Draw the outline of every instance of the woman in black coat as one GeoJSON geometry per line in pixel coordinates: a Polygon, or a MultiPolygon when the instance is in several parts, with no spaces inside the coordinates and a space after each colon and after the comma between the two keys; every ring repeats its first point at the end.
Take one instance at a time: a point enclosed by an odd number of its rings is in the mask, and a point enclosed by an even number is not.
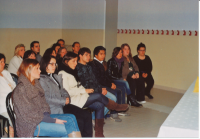
{"type": "Polygon", "coordinates": [[[138,55],[135,55],[133,58],[138,66],[140,71],[140,76],[143,77],[143,78],[147,85],[145,88],[145,94],[149,99],[153,99],[153,97],[150,93],[150,91],[152,88],[154,84],[154,80],[152,74],[151,75],[152,69],[152,62],[149,56],[147,55],[145,55],[146,48],[145,44],[141,43],[140,43],[137,48],[138,55]]]}

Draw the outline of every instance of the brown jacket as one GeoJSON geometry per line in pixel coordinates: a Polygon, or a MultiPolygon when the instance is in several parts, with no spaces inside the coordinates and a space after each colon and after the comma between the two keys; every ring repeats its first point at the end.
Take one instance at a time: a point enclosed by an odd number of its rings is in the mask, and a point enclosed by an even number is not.
{"type": "Polygon", "coordinates": [[[18,80],[18,84],[14,90],[13,95],[14,111],[16,115],[16,125],[17,135],[20,137],[33,137],[36,126],[42,121],[44,116],[44,112],[49,112],[50,114],[50,108],[45,99],[44,92],[38,80],[35,80],[35,85],[33,86],[29,80],[23,75],[20,75],[20,76],[18,80]]]}
{"type": "MultiPolygon", "coordinates": [[[[127,75],[128,75],[130,71],[129,68],[129,63],[124,56],[124,65],[122,69],[122,77],[123,79],[127,79],[127,75]]],[[[139,72],[139,69],[136,63],[132,57],[130,58],[129,59],[133,65],[133,67],[135,70],[135,71],[139,72]]]]}

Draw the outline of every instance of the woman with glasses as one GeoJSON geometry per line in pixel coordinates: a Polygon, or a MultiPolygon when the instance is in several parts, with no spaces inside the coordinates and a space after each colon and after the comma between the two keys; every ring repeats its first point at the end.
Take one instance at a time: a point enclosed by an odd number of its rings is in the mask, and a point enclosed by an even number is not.
{"type": "Polygon", "coordinates": [[[147,55],[145,55],[146,49],[146,48],[145,44],[141,43],[139,43],[137,49],[138,55],[135,55],[133,58],[138,66],[140,70],[140,75],[144,80],[147,85],[145,88],[145,94],[149,99],[153,99],[153,97],[150,93],[151,90],[154,84],[154,80],[152,74],[151,75],[152,69],[152,62],[149,56],[147,55]]]}
{"type": "Polygon", "coordinates": [[[40,64],[41,65],[40,67],[41,71],[40,80],[39,80],[42,87],[44,89],[45,95],[46,100],[50,107],[52,115],[53,114],[60,114],[67,113],[74,114],[77,120],[79,128],[81,132],[82,137],[92,137],[92,118],[90,113],[74,105],[70,104],[71,100],[69,95],[68,93],[63,87],[62,75],[60,75],[54,74],[57,65],[56,62],[56,58],[52,56],[46,56],[41,59],[40,64]]]}

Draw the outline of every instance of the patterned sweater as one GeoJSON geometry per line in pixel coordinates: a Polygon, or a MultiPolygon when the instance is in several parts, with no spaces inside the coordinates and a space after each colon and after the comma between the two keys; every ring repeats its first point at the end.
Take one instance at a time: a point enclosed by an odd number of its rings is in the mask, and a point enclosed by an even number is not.
{"type": "Polygon", "coordinates": [[[77,67],[78,75],[78,76],[82,85],[85,87],[83,88],[90,89],[94,89],[94,93],[102,93],[102,86],[98,82],[94,74],[93,74],[91,66],[87,65],[85,65],[78,63],[76,69],[77,67]]]}

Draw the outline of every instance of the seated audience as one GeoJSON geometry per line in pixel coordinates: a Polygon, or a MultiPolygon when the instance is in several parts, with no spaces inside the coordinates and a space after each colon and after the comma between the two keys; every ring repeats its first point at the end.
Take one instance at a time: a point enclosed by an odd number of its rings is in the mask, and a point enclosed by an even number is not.
{"type": "Polygon", "coordinates": [[[52,47],[50,48],[53,48],[55,50],[56,54],[56,56],[60,47],[61,47],[59,43],[54,43],[52,47]]]}
{"type": "Polygon", "coordinates": [[[15,48],[14,56],[10,61],[8,68],[8,70],[9,72],[14,74],[17,75],[17,72],[19,68],[21,63],[22,63],[24,54],[25,52],[25,46],[22,44],[18,44],[15,48]]]}
{"type": "MultiPolygon", "coordinates": [[[[124,59],[124,64],[122,70],[122,78],[127,81],[128,81],[130,89],[131,89],[132,95],[139,103],[146,103],[145,99],[144,92],[145,87],[144,80],[140,75],[139,77],[139,70],[137,65],[132,57],[130,46],[126,43],[125,43],[121,45],[121,47],[124,59]],[[136,88],[136,92],[135,94],[135,90],[136,88]]],[[[127,103],[131,102],[130,101],[128,98],[127,103]]]]}
{"type": "Polygon", "coordinates": [[[60,44],[61,47],[65,47],[65,41],[62,39],[57,40],[57,43],[60,44]]]}
{"type": "MultiPolygon", "coordinates": [[[[125,100],[125,88],[123,86],[115,85],[113,81],[108,77],[106,72],[102,63],[105,58],[106,49],[102,46],[96,46],[93,52],[94,60],[88,63],[92,68],[92,70],[97,80],[106,90],[115,95],[117,99],[117,103],[120,104],[124,104],[125,100]]],[[[123,121],[118,117],[118,113],[114,111],[111,112],[111,116],[110,118],[116,121],[123,121]]],[[[121,112],[120,114],[122,114],[121,112]]]]}
{"type": "Polygon", "coordinates": [[[80,49],[80,43],[78,42],[74,42],[72,45],[72,51],[77,54],[78,54],[78,53],[80,49]]]}
{"type": "Polygon", "coordinates": [[[43,57],[50,56],[50,55],[56,57],[56,53],[54,49],[53,48],[49,48],[47,49],[46,49],[45,53],[44,51],[43,57]]]}
{"type": "Polygon", "coordinates": [[[51,56],[48,56],[44,57],[44,55],[40,62],[41,68],[40,66],[41,72],[40,79],[39,81],[43,89],[44,89],[45,95],[46,100],[50,107],[51,113],[52,114],[60,114],[67,113],[74,114],[77,120],[78,125],[81,132],[82,137],[92,137],[92,118],[90,113],[74,105],[70,104],[70,97],[68,93],[63,87],[62,75],[60,75],[54,74],[56,67],[56,58],[51,56]]]}
{"type": "Polygon", "coordinates": [[[108,61],[107,67],[108,67],[107,71],[108,75],[113,82],[117,85],[120,85],[125,87],[126,89],[127,97],[127,101],[128,99],[130,103],[128,103],[132,106],[134,106],[138,107],[143,106],[137,102],[134,98],[135,98],[132,93],[129,86],[128,82],[122,78],[122,68],[124,64],[124,57],[122,55],[122,51],[120,47],[115,47],[112,54],[112,58],[108,61]]]}
{"type": "Polygon", "coordinates": [[[58,70],[61,69],[62,69],[63,63],[62,63],[64,55],[67,53],[67,49],[65,47],[61,47],[58,51],[57,58],[56,56],[58,66],[58,70]]]}
{"type": "Polygon", "coordinates": [[[32,59],[36,59],[36,55],[34,51],[30,50],[27,50],[24,54],[23,60],[27,58],[32,59]]]}
{"type": "MultiPolygon", "coordinates": [[[[0,53],[0,114],[8,119],[9,119],[9,124],[12,125],[12,123],[7,112],[6,105],[6,98],[9,93],[12,92],[16,85],[12,78],[10,74],[7,70],[4,69],[5,65],[6,59],[4,55],[0,53]]],[[[14,137],[14,131],[12,127],[10,125],[9,127],[9,137],[14,137]]]]}
{"type": "Polygon", "coordinates": [[[25,59],[19,68],[18,73],[19,78],[18,80],[18,84],[15,89],[13,93],[13,97],[14,109],[16,116],[16,121],[15,119],[17,133],[18,137],[29,137],[38,136],[61,137],[76,137],[78,131],[79,133],[79,129],[76,120],[75,116],[71,114],[49,114],[51,113],[50,108],[48,104],[45,99],[45,96],[44,91],[41,86],[38,80],[40,77],[40,66],[37,60],[33,59],[25,59]]]}
{"type": "Polygon", "coordinates": [[[145,55],[146,49],[146,48],[145,44],[141,43],[140,43],[137,48],[138,55],[135,55],[133,58],[138,66],[140,70],[140,76],[143,77],[143,78],[147,85],[145,88],[145,94],[149,99],[153,99],[153,97],[150,93],[150,91],[152,88],[154,84],[154,80],[151,73],[152,71],[152,63],[150,57],[147,55],[145,55]]]}
{"type": "Polygon", "coordinates": [[[31,41],[30,48],[30,49],[36,53],[36,59],[39,63],[42,57],[40,54],[40,45],[38,41],[33,41],[32,43],[31,41]]]}
{"type": "Polygon", "coordinates": [[[78,57],[78,55],[72,52],[69,52],[64,56],[63,61],[64,61],[66,65],[59,73],[60,74],[62,74],[63,80],[63,86],[68,92],[70,96],[71,100],[71,104],[72,104],[81,108],[89,107],[90,108],[96,111],[95,124],[95,137],[104,137],[103,133],[104,115],[104,106],[105,106],[109,109],[119,111],[125,111],[127,110],[129,106],[126,104],[118,104],[104,96],[103,94],[99,93],[93,93],[94,91],[93,89],[89,88],[86,89],[81,85],[80,80],[78,76],[76,68],[78,57]]]}
{"type": "MultiPolygon", "coordinates": [[[[89,48],[84,47],[79,50],[79,61],[76,68],[77,68],[78,74],[78,78],[79,76],[80,81],[84,88],[90,88],[94,89],[94,92],[92,93],[100,93],[104,95],[110,99],[116,102],[117,99],[116,99],[115,95],[114,95],[106,90],[106,88],[104,88],[100,85],[96,79],[94,74],[93,74],[91,66],[90,66],[87,64],[90,60],[91,57],[90,56],[91,52],[89,48]]],[[[105,107],[104,110],[104,115],[106,115],[107,114],[109,110],[105,107]]],[[[94,125],[95,121],[94,123],[95,118],[95,112],[93,112],[92,116],[93,122],[94,125]]]]}

